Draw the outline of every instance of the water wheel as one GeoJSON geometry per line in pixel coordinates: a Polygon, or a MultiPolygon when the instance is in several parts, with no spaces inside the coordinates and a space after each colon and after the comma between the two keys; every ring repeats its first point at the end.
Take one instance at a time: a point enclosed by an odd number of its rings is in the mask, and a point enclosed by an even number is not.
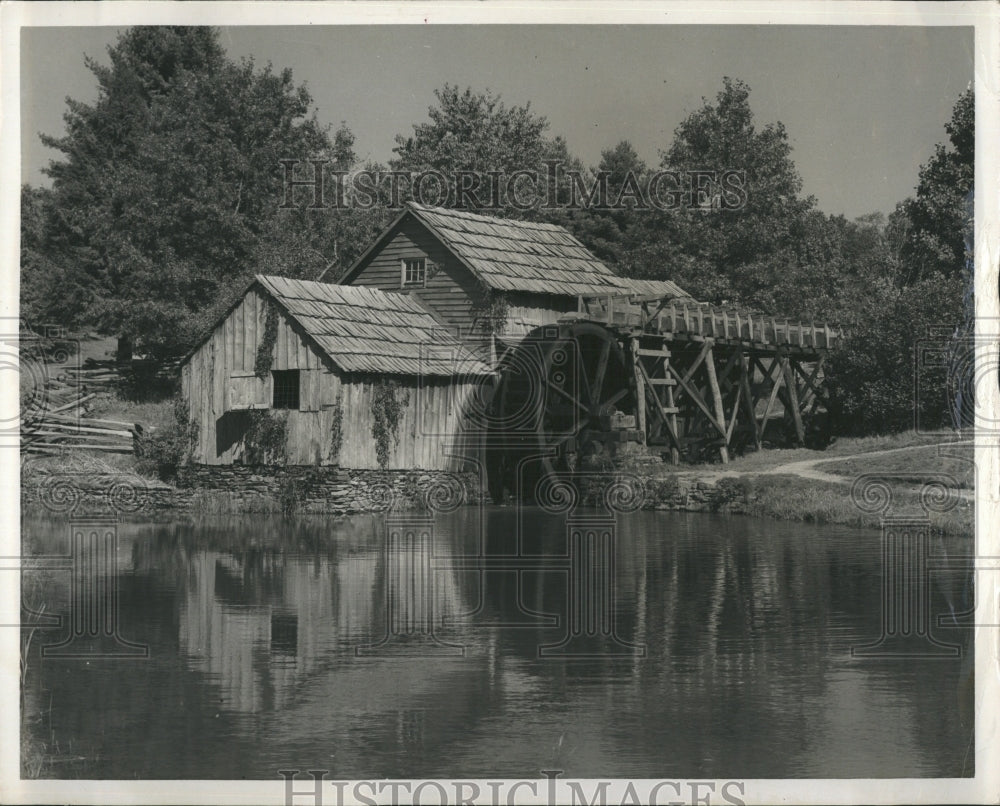
{"type": "Polygon", "coordinates": [[[544,476],[578,469],[583,463],[607,450],[609,440],[619,438],[622,416],[635,416],[635,383],[630,361],[616,334],[597,322],[575,321],[539,328],[506,353],[500,363],[500,379],[493,403],[491,446],[487,468],[490,494],[497,503],[512,494],[520,500],[532,500],[538,481],[544,476]]]}

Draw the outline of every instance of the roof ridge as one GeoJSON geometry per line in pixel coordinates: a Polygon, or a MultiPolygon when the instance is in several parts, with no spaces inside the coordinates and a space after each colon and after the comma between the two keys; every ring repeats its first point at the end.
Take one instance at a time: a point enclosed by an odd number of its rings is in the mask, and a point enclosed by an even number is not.
{"type": "Polygon", "coordinates": [[[540,222],[511,218],[504,218],[497,216],[489,216],[462,209],[439,207],[435,207],[412,201],[405,202],[407,206],[414,211],[423,212],[457,218],[470,219],[478,222],[500,226],[512,226],[549,231],[560,231],[572,235],[563,226],[549,222],[540,222]]]}

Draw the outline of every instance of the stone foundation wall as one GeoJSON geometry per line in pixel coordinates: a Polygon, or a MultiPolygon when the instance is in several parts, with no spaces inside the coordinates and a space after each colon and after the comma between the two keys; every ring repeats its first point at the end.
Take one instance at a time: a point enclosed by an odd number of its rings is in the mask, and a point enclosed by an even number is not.
{"type": "Polygon", "coordinates": [[[304,513],[322,513],[341,514],[430,507],[439,510],[451,510],[462,504],[482,501],[483,487],[477,474],[422,470],[357,470],[332,467],[298,466],[261,467],[232,465],[224,466],[190,465],[180,469],[176,482],[180,490],[214,491],[230,496],[237,511],[254,511],[254,507],[268,501],[274,502],[278,511],[304,513]]]}
{"type": "MultiPolygon", "coordinates": [[[[173,486],[135,476],[52,474],[25,479],[21,491],[21,503],[27,513],[82,516],[113,516],[137,519],[171,517],[182,514],[298,513],[303,514],[345,514],[407,509],[430,509],[437,512],[448,512],[462,505],[484,501],[484,485],[477,474],[418,470],[355,470],[330,467],[300,466],[273,467],[192,465],[181,468],[173,486]]],[[[755,499],[751,486],[736,478],[712,478],[684,473],[662,475],[634,472],[597,473],[579,482],[582,488],[571,496],[586,506],[609,507],[617,511],[647,510],[746,513],[755,499]]],[[[558,489],[551,501],[539,501],[542,508],[568,500],[558,489]]]]}
{"type": "Polygon", "coordinates": [[[749,513],[757,497],[752,485],[744,478],[692,473],[664,473],[650,470],[646,472],[632,470],[587,474],[582,474],[575,479],[572,490],[565,481],[556,480],[539,488],[538,505],[545,509],[565,510],[569,502],[616,512],[648,510],[742,514],[749,513]]]}
{"type": "Polygon", "coordinates": [[[708,480],[694,476],[678,475],[674,478],[669,477],[652,479],[645,481],[645,491],[642,509],[695,512],[721,512],[733,514],[743,514],[748,512],[755,497],[751,490],[737,479],[727,478],[708,480]]]}

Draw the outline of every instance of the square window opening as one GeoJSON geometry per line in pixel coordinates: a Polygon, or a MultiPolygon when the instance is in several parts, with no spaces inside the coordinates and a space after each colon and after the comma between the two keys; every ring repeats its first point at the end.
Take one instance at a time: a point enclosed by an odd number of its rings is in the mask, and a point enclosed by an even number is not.
{"type": "Polygon", "coordinates": [[[282,371],[272,371],[273,387],[272,409],[298,409],[300,404],[300,370],[284,370],[282,371]]]}
{"type": "Polygon", "coordinates": [[[402,261],[403,286],[424,286],[426,279],[426,262],[424,258],[409,258],[402,261]]]}

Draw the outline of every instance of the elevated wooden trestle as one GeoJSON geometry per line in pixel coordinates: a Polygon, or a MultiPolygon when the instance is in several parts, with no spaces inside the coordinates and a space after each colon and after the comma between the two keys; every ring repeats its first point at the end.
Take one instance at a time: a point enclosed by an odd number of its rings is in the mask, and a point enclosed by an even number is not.
{"type": "Polygon", "coordinates": [[[582,320],[604,324],[623,344],[634,375],[636,428],[648,446],[664,445],[673,464],[709,446],[718,449],[721,460],[727,463],[733,446],[739,451],[749,444],[759,449],[781,404],[781,417],[787,422],[792,440],[799,445],[807,443],[807,429],[826,408],[827,398],[822,384],[825,355],[841,336],[839,330],[827,324],[806,323],[675,299],[607,296],[580,298],[578,314],[563,323],[582,320]]]}
{"type": "Polygon", "coordinates": [[[579,298],[578,311],[538,328],[508,348],[499,362],[499,381],[492,396],[488,467],[491,492],[498,501],[508,493],[529,498],[542,477],[604,465],[615,458],[626,443],[639,443],[672,462],[699,461],[716,454],[725,464],[732,454],[770,442],[803,445],[813,439],[822,443],[827,398],[823,386],[824,355],[843,337],[835,327],[797,322],[680,299],[627,296],[579,298]]]}

